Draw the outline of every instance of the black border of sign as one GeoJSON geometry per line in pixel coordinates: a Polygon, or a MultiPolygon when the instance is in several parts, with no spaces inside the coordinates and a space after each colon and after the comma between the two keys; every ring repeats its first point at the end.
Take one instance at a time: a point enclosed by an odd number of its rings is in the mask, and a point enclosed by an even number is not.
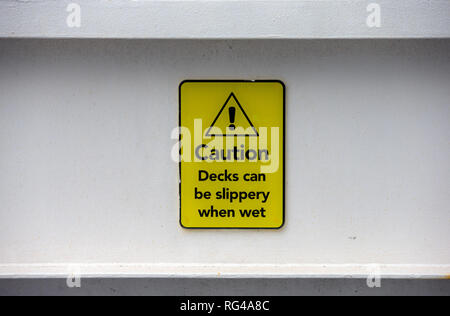
{"type": "MultiPolygon", "coordinates": [[[[179,101],[178,126],[181,127],[181,88],[186,83],[257,83],[280,83],[283,89],[283,197],[282,201],[283,205],[282,224],[278,227],[187,227],[182,224],[181,211],[181,191],[182,181],[181,172],[182,174],[181,165],[181,156],[179,163],[179,223],[182,228],[193,230],[278,230],[284,227],[286,215],[285,208],[285,200],[286,196],[285,191],[285,172],[286,168],[285,164],[286,158],[286,132],[285,134],[286,126],[286,86],[283,81],[279,80],[203,80],[200,79],[196,80],[183,80],[180,84],[178,94],[179,101]]],[[[181,153],[181,131],[179,134],[179,148],[181,153]]]]}

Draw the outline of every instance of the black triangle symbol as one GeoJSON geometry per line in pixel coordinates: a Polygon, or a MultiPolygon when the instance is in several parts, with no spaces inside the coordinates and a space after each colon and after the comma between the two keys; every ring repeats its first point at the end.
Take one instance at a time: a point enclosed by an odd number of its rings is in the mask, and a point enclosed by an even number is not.
{"type": "Polygon", "coordinates": [[[228,137],[257,137],[260,135],[259,134],[251,121],[243,108],[233,92],[232,92],[222,107],[206,133],[206,137],[219,136],[228,137]],[[242,112],[250,126],[254,132],[254,133],[247,134],[249,133],[243,134],[219,134],[211,133],[211,130],[221,115],[224,109],[225,109],[232,98],[233,98],[236,103],[239,107],[239,108],[242,112]]]}

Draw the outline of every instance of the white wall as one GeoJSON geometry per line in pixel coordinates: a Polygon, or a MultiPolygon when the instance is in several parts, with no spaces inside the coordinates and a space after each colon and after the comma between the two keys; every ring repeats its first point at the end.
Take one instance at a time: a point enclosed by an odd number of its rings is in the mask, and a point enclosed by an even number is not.
{"type": "MultiPolygon", "coordinates": [[[[450,42],[446,40],[203,41],[45,40],[0,40],[0,263],[4,273],[25,274],[38,268],[28,265],[23,271],[15,264],[118,263],[175,264],[181,271],[163,265],[155,270],[200,274],[204,265],[214,266],[208,272],[250,273],[254,270],[269,274],[338,274],[348,270],[319,269],[324,264],[400,264],[400,274],[409,274],[406,264],[422,265],[417,274],[448,274],[450,259],[450,193],[449,145],[450,129],[450,42]],[[183,79],[281,79],[287,86],[286,227],[279,231],[191,231],[182,229],[178,222],[178,165],[170,161],[170,151],[174,143],[169,134],[178,121],[178,85],[183,79]],[[267,264],[270,268],[258,270],[255,264],[267,264]],[[193,264],[193,269],[182,268],[181,264],[193,264]],[[222,264],[236,265],[222,270],[222,264]]],[[[143,273],[156,273],[150,268],[143,273]]]]}

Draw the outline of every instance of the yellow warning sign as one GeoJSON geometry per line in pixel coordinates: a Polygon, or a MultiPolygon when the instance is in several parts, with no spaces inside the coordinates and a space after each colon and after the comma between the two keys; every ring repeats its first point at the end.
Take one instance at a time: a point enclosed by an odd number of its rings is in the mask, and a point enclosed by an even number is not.
{"type": "Polygon", "coordinates": [[[179,96],[180,108],[180,224],[186,228],[281,228],[284,223],[284,145],[285,85],[279,81],[184,81],[180,86],[179,96]]]}

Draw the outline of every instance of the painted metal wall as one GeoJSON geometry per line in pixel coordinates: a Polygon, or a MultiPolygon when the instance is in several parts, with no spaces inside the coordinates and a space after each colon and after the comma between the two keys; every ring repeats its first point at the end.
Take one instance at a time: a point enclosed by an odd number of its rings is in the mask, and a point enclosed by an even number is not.
{"type": "Polygon", "coordinates": [[[450,40],[285,40],[225,41],[169,40],[5,40],[0,40],[0,270],[1,275],[65,275],[74,263],[81,273],[96,275],[253,275],[324,276],[365,275],[373,262],[381,265],[381,273],[393,276],[442,276],[450,273],[449,151],[450,125],[450,40]],[[190,231],[180,228],[178,220],[178,165],[169,158],[175,142],[170,136],[178,121],[178,85],[183,79],[209,79],[281,79],[287,84],[286,193],[286,226],[280,231],[190,231]]]}

